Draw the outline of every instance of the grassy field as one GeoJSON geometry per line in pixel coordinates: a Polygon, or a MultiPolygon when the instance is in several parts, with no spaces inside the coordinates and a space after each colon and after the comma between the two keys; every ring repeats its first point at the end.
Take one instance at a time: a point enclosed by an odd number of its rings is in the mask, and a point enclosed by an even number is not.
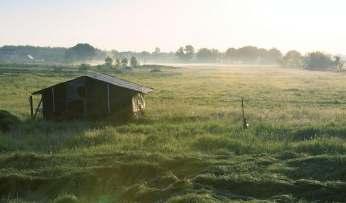
{"type": "Polygon", "coordinates": [[[346,74],[327,72],[317,72],[260,66],[243,66],[215,67],[195,66],[182,68],[162,68],[161,72],[151,72],[147,69],[130,73],[115,74],[115,76],[153,87],[156,91],[146,96],[147,108],[144,118],[124,124],[107,121],[92,122],[88,121],[58,122],[30,121],[27,97],[34,91],[55,83],[69,79],[81,74],[77,72],[55,73],[47,71],[23,72],[0,71],[0,109],[8,110],[21,118],[22,122],[10,132],[0,134],[0,199],[5,202],[62,202],[70,200],[80,202],[246,202],[309,202],[313,201],[330,202],[346,202],[346,74]],[[240,102],[241,97],[245,97],[245,112],[251,127],[246,130],[242,130],[240,102]]]}

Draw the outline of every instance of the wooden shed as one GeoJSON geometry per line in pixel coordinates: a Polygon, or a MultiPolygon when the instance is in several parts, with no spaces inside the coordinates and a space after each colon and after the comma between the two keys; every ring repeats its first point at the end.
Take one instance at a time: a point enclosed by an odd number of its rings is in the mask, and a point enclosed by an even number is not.
{"type": "Polygon", "coordinates": [[[31,95],[29,99],[31,108],[31,114],[34,119],[39,111],[41,105],[42,103],[42,114],[44,119],[49,120],[65,120],[72,119],[95,118],[100,118],[111,115],[121,119],[130,117],[134,115],[136,116],[143,112],[145,107],[144,95],[154,90],[125,80],[124,80],[107,75],[98,73],[88,73],[87,75],[81,76],[71,80],[57,84],[35,92],[31,95]],[[34,113],[32,98],[33,95],[41,95],[41,99],[34,113]]]}

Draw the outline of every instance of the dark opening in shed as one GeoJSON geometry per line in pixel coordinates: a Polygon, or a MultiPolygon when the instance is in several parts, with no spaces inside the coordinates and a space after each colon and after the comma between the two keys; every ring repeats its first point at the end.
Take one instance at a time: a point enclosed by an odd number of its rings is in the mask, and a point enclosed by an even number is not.
{"type": "Polygon", "coordinates": [[[41,104],[42,104],[42,114],[44,119],[49,120],[64,120],[71,119],[94,118],[100,118],[111,114],[120,119],[127,118],[133,116],[137,116],[143,113],[145,106],[144,95],[152,91],[152,89],[124,80],[107,75],[98,73],[88,73],[87,75],[78,77],[72,80],[60,83],[32,93],[29,99],[31,108],[31,114],[34,119],[39,111],[41,104]],[[33,95],[41,95],[41,99],[34,113],[33,107],[32,96],[33,95]]]}

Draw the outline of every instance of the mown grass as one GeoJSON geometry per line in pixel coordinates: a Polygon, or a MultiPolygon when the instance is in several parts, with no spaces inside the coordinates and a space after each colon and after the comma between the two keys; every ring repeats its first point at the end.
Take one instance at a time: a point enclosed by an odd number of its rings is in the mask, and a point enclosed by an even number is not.
{"type": "Polygon", "coordinates": [[[345,201],[346,179],[346,112],[344,88],[346,84],[346,75],[338,73],[313,72],[266,67],[232,67],[224,68],[202,67],[188,68],[162,68],[161,72],[151,73],[150,69],[138,70],[132,73],[116,74],[116,76],[140,83],[155,88],[154,92],[146,97],[147,107],[145,116],[139,120],[122,123],[114,123],[108,120],[102,121],[82,121],[62,122],[30,121],[29,116],[29,108],[27,98],[30,93],[51,84],[72,78],[81,73],[75,72],[52,73],[40,71],[29,73],[0,72],[0,109],[8,110],[21,118],[22,122],[8,133],[0,133],[0,197],[5,201],[19,202],[24,201],[57,202],[61,200],[83,202],[249,202],[263,201],[274,202],[345,201]],[[240,97],[245,97],[246,114],[251,127],[246,130],[241,129],[240,97]]]}

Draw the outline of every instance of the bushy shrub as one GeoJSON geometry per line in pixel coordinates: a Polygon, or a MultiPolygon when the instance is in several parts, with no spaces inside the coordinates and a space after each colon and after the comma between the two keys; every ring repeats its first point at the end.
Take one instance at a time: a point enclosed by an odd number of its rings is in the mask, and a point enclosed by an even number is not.
{"type": "Polygon", "coordinates": [[[5,132],[9,131],[11,129],[17,125],[21,121],[16,116],[6,111],[2,110],[0,110],[0,131],[5,132]]]}
{"type": "Polygon", "coordinates": [[[87,71],[90,67],[90,65],[88,64],[81,64],[78,69],[80,71],[87,71]]]}
{"type": "Polygon", "coordinates": [[[162,71],[158,68],[152,68],[154,69],[150,70],[151,73],[160,72],[162,71]]]}
{"type": "Polygon", "coordinates": [[[53,71],[56,72],[60,72],[64,69],[62,67],[58,66],[52,66],[53,71]]]}
{"type": "Polygon", "coordinates": [[[113,65],[113,59],[111,57],[107,56],[105,59],[105,64],[103,64],[107,67],[111,68],[113,65]]]}
{"type": "Polygon", "coordinates": [[[303,66],[304,58],[298,51],[292,50],[288,52],[287,53],[283,58],[282,60],[282,64],[284,67],[297,68],[301,68],[303,66]]]}
{"type": "Polygon", "coordinates": [[[132,56],[130,60],[130,66],[133,68],[135,68],[139,66],[139,63],[136,57],[132,56]]]}
{"type": "Polygon", "coordinates": [[[334,62],[329,55],[327,55],[321,52],[311,52],[313,53],[309,53],[308,56],[305,57],[304,62],[304,67],[307,69],[326,69],[331,67],[335,65],[334,62]]]}

